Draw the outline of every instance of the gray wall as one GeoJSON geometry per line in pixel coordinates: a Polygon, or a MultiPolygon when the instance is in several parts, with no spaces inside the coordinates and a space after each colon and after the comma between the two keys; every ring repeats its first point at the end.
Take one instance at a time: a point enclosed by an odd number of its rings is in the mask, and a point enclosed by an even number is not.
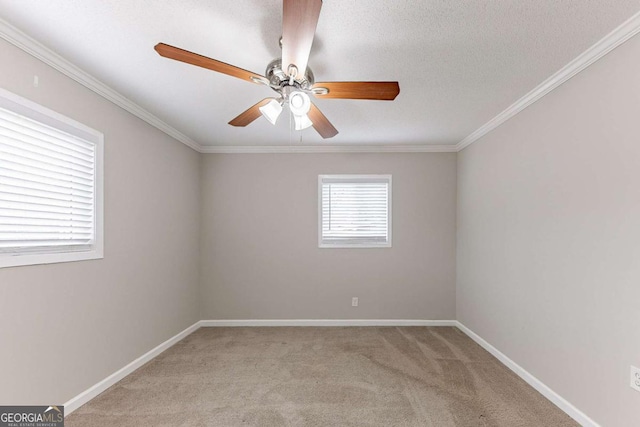
{"type": "Polygon", "coordinates": [[[0,39],[0,86],[103,132],[105,136],[105,254],[102,260],[0,269],[0,404],[61,404],[124,366],[147,351],[199,320],[198,297],[199,154],[193,151],[20,50],[0,39]],[[32,84],[34,73],[40,77],[40,87],[34,88],[32,84]]]}
{"type": "Polygon", "coordinates": [[[473,145],[459,153],[458,171],[457,308],[458,319],[603,426],[638,426],[640,414],[640,394],[629,387],[630,365],[640,366],[640,81],[640,38],[637,36],[473,145]]]}
{"type": "Polygon", "coordinates": [[[202,315],[206,319],[455,319],[455,221],[456,153],[422,153],[417,154],[298,154],[204,155],[202,166],[202,315]],[[317,235],[318,207],[317,180],[319,174],[342,174],[346,173],[393,174],[393,247],[385,249],[319,249],[317,235]],[[352,308],[350,299],[355,296],[360,297],[360,307],[352,308]]]}
{"type": "Polygon", "coordinates": [[[457,173],[455,154],[366,154],[206,155],[201,156],[16,48],[0,40],[0,68],[0,86],[104,132],[105,136],[105,254],[104,260],[0,269],[0,367],[0,404],[63,403],[199,319],[373,318],[458,319],[598,422],[608,426],[634,425],[638,412],[640,395],[629,388],[629,364],[640,366],[640,243],[640,120],[640,61],[640,39],[636,37],[458,155],[457,173]],[[393,249],[318,249],[317,244],[317,175],[325,173],[393,173],[393,249]],[[360,308],[350,308],[351,296],[360,296],[360,308]],[[32,87],[33,74],[40,76],[40,87],[32,87]],[[458,232],[456,240],[456,184],[458,232]]]}

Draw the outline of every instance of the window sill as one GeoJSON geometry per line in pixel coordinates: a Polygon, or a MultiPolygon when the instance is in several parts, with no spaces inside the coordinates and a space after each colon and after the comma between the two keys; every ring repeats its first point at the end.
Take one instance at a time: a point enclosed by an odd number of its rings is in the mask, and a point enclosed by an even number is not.
{"type": "Polygon", "coordinates": [[[29,254],[18,254],[12,255],[6,254],[0,255],[0,268],[48,264],[100,259],[104,258],[102,249],[96,249],[73,252],[60,252],[29,254]]]}
{"type": "Polygon", "coordinates": [[[339,249],[384,249],[392,247],[391,242],[387,244],[320,244],[317,246],[321,249],[334,249],[332,248],[339,249]]]}

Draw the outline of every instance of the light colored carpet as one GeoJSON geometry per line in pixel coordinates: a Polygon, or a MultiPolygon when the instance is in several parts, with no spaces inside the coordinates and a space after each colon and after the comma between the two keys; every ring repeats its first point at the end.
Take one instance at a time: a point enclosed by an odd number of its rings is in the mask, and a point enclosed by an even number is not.
{"type": "Polygon", "coordinates": [[[577,426],[575,422],[456,328],[450,327],[343,327],[274,328],[202,328],[156,358],[66,418],[66,427],[129,426],[458,426],[577,426]]]}

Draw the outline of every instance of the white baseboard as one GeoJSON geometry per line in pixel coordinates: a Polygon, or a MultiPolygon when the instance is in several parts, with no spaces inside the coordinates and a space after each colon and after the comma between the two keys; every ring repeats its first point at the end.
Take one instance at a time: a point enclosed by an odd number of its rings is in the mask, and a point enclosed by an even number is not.
{"type": "Polygon", "coordinates": [[[201,327],[252,327],[303,326],[457,326],[457,321],[453,320],[403,320],[393,319],[389,320],[361,319],[334,320],[292,319],[272,320],[255,319],[257,320],[201,320],[164,342],[101,381],[71,399],[64,404],[65,416],[70,414],[83,405],[125,377],[201,327]]]}
{"type": "Polygon", "coordinates": [[[456,326],[468,336],[491,354],[549,400],[573,419],[585,427],[601,427],[597,423],[538,379],[485,340],[460,322],[456,321],[456,326]]]}
{"type": "Polygon", "coordinates": [[[394,319],[260,319],[246,320],[202,320],[200,323],[202,327],[270,327],[293,326],[313,326],[317,327],[332,326],[457,326],[457,321],[453,320],[416,320],[394,319]]]}
{"type": "Polygon", "coordinates": [[[133,361],[127,365],[68,401],[64,405],[65,416],[70,414],[83,405],[131,373],[195,331],[200,328],[200,320],[178,334],[172,337],[133,361]]]}
{"type": "Polygon", "coordinates": [[[453,326],[457,327],[535,389],[584,427],[600,427],[597,423],[519,365],[460,322],[455,320],[421,320],[399,319],[258,319],[246,320],[201,320],[156,347],[90,388],[64,403],[65,415],[68,415],[137,369],[157,356],[201,327],[270,327],[293,326],[453,326]]]}

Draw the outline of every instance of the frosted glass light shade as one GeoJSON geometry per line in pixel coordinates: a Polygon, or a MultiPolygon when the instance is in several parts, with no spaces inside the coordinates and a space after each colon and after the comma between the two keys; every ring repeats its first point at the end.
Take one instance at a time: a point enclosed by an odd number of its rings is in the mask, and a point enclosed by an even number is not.
{"type": "Polygon", "coordinates": [[[294,120],[295,130],[302,130],[307,128],[313,125],[312,121],[309,118],[305,113],[304,115],[298,116],[299,115],[294,115],[294,120]]]}
{"type": "Polygon", "coordinates": [[[299,91],[293,91],[289,96],[289,107],[294,116],[301,116],[305,115],[309,112],[311,103],[309,97],[306,93],[299,91]]]}
{"type": "Polygon", "coordinates": [[[265,105],[259,108],[261,113],[271,124],[275,125],[277,120],[283,109],[280,103],[276,99],[272,99],[265,105]]]}

